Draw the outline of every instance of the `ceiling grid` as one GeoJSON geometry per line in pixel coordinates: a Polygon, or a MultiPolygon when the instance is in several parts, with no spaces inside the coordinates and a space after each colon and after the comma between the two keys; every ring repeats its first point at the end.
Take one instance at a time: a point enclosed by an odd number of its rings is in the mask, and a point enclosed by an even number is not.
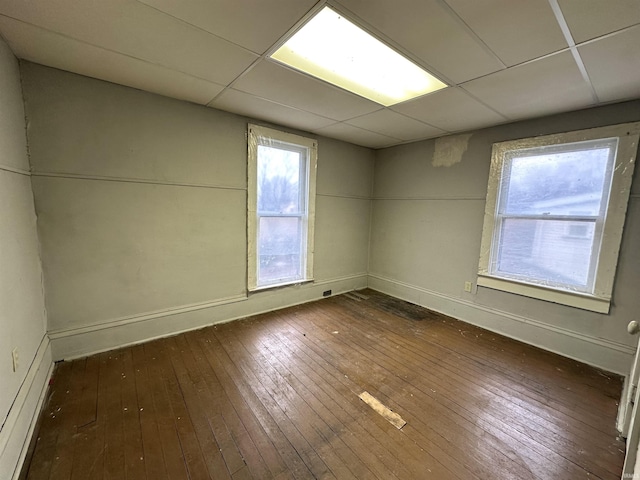
{"type": "Polygon", "coordinates": [[[375,148],[379,148],[531,118],[640,97],[640,0],[483,0],[261,0],[245,0],[241,9],[234,0],[57,0],[33,0],[0,2],[0,33],[18,58],[33,62],[274,123],[375,148]],[[268,58],[285,40],[324,6],[328,5],[449,85],[445,89],[401,103],[386,107],[286,67],[268,58]]]}

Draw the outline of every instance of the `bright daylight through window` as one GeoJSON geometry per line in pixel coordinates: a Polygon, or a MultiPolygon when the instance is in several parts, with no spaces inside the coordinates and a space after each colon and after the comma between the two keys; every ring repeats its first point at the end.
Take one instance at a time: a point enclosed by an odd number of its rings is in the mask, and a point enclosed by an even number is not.
{"type": "Polygon", "coordinates": [[[248,288],[252,290],[312,280],[313,231],[315,196],[315,181],[317,146],[314,140],[250,124],[248,140],[248,238],[248,288]]]}
{"type": "Polygon", "coordinates": [[[639,124],[635,123],[494,144],[480,259],[478,284],[484,286],[604,313],[608,311],[638,142],[639,124]]]}

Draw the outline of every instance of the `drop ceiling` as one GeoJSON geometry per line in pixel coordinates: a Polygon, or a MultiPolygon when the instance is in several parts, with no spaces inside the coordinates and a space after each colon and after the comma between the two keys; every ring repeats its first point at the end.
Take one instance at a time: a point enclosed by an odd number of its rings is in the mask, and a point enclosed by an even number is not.
{"type": "Polygon", "coordinates": [[[33,62],[298,129],[374,148],[380,148],[534,117],[627,100],[640,97],[640,0],[230,0],[0,0],[0,33],[17,57],[33,62]],[[303,22],[327,4],[448,84],[448,88],[388,108],[283,66],[267,57],[303,22]]]}

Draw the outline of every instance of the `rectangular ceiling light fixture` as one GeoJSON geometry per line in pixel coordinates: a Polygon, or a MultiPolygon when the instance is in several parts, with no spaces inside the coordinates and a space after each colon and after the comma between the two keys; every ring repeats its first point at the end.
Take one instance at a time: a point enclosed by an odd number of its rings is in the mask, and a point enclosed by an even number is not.
{"type": "Polygon", "coordinates": [[[385,106],[393,105],[446,87],[447,85],[351,22],[329,7],[324,7],[270,57],[280,62],[385,106]]]}

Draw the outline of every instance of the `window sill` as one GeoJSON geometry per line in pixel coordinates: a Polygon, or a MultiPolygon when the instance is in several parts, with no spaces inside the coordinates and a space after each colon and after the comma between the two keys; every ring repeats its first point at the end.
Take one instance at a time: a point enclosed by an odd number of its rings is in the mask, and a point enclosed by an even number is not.
{"type": "Polygon", "coordinates": [[[555,303],[604,314],[608,314],[610,307],[610,299],[583,293],[554,289],[549,287],[540,286],[503,278],[485,275],[478,275],[477,285],[493,289],[507,292],[555,303]]]}
{"type": "Polygon", "coordinates": [[[260,286],[249,288],[249,293],[255,293],[264,291],[269,290],[282,288],[292,286],[299,286],[310,283],[314,283],[314,279],[304,279],[302,280],[295,280],[279,283],[260,286]]]}

